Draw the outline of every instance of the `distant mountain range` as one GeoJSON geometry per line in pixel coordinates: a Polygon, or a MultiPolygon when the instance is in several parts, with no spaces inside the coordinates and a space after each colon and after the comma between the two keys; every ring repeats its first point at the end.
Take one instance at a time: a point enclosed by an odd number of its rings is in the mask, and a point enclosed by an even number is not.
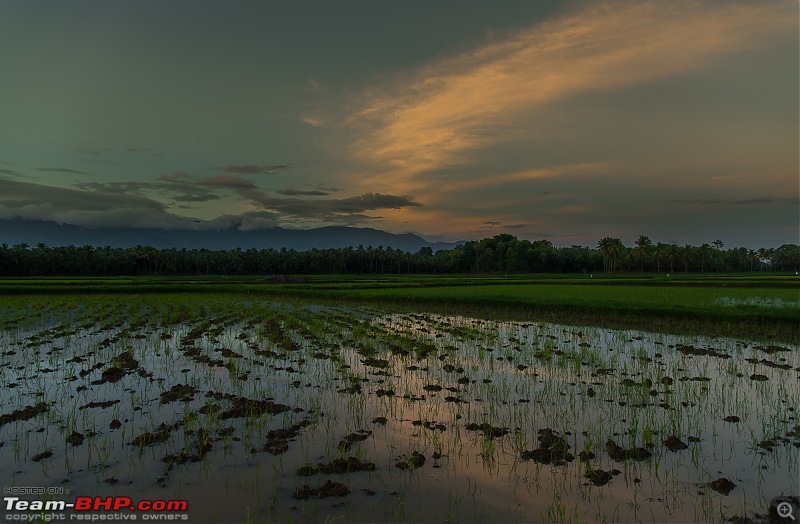
{"type": "Polygon", "coordinates": [[[431,247],[434,251],[453,248],[460,243],[430,242],[415,234],[394,234],[370,228],[334,226],[303,230],[278,228],[259,230],[242,231],[234,228],[219,230],[170,230],[151,228],[89,228],[50,221],[17,219],[0,220],[0,244],[14,245],[23,243],[34,246],[40,243],[50,246],[73,245],[77,246],[90,245],[96,247],[108,246],[125,248],[139,245],[157,248],[204,248],[212,250],[285,248],[303,251],[314,248],[321,249],[365,246],[388,247],[414,253],[423,247],[431,247]]]}

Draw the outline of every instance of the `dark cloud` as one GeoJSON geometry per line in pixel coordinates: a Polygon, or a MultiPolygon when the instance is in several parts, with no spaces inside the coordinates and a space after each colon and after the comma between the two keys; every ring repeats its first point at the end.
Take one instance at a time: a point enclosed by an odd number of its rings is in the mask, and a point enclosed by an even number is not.
{"type": "Polygon", "coordinates": [[[172,173],[164,174],[157,176],[158,179],[170,182],[187,181],[192,179],[192,175],[186,172],[174,172],[172,173]]]}
{"type": "Polygon", "coordinates": [[[285,196],[328,196],[333,193],[343,191],[344,189],[336,187],[330,187],[319,184],[313,186],[310,184],[299,184],[298,188],[297,186],[279,190],[276,192],[285,196]]]}
{"type": "Polygon", "coordinates": [[[346,221],[350,222],[368,220],[376,218],[365,215],[364,212],[381,209],[396,209],[421,206],[413,197],[405,195],[388,195],[377,193],[367,193],[357,196],[340,199],[319,199],[279,198],[268,196],[263,191],[245,189],[238,192],[241,197],[252,202],[264,210],[277,213],[288,218],[308,219],[339,222],[346,221]]]}
{"type": "MultiPolygon", "coordinates": [[[[47,220],[93,228],[100,227],[132,227],[168,229],[215,230],[233,226],[243,230],[273,228],[277,223],[273,215],[267,212],[257,212],[245,213],[239,216],[227,215],[209,221],[175,215],[169,212],[164,204],[141,195],[128,193],[150,185],[135,186],[133,182],[110,183],[105,185],[84,185],[88,190],[62,188],[26,182],[13,181],[0,178],[0,219],[18,218],[41,220],[47,220]]],[[[177,206],[182,209],[188,206],[177,206]]]]}
{"type": "Polygon", "coordinates": [[[190,193],[188,192],[179,194],[173,198],[175,201],[184,202],[202,202],[220,199],[220,196],[210,192],[202,193],[204,192],[196,192],[190,193]]]}
{"type": "Polygon", "coordinates": [[[199,187],[197,177],[185,172],[174,172],[160,175],[156,178],[160,181],[152,185],[153,188],[161,191],[174,194],[173,200],[180,202],[202,202],[219,199],[222,197],[207,187],[199,187]]]}
{"type": "Polygon", "coordinates": [[[796,205],[800,202],[800,198],[796,197],[754,197],[746,199],[738,200],[734,201],[718,199],[672,199],[671,202],[696,205],[718,205],[723,204],[746,205],[769,204],[783,204],[796,205]]]}
{"type": "Polygon", "coordinates": [[[501,230],[502,229],[520,229],[525,228],[531,225],[526,223],[510,224],[504,224],[499,221],[484,221],[485,226],[481,226],[482,229],[487,229],[494,228],[497,226],[502,226],[501,230]]]}
{"type": "Polygon", "coordinates": [[[87,172],[72,169],[68,168],[48,167],[36,167],[35,170],[43,172],[51,172],[71,174],[90,175],[92,174],[87,172]]]}
{"type": "Polygon", "coordinates": [[[209,178],[200,179],[195,182],[198,185],[224,188],[236,190],[253,189],[257,189],[256,185],[250,181],[234,175],[217,175],[209,178]]]}
{"type": "Polygon", "coordinates": [[[672,199],[668,201],[679,203],[697,205],[716,205],[725,203],[725,201],[718,199],[672,199]]]}
{"type": "Polygon", "coordinates": [[[266,174],[279,172],[288,169],[290,166],[286,164],[277,164],[273,165],[266,165],[262,166],[256,165],[233,165],[216,167],[218,169],[228,173],[243,174],[257,174],[266,173],[266,174]]]}
{"type": "Polygon", "coordinates": [[[287,196],[327,196],[331,193],[326,191],[320,190],[305,190],[293,189],[289,188],[289,189],[278,190],[277,193],[287,196]]]}
{"type": "Polygon", "coordinates": [[[388,195],[377,193],[364,193],[364,194],[343,199],[336,199],[325,201],[331,203],[331,207],[337,212],[355,213],[368,210],[383,209],[398,209],[406,207],[417,207],[422,206],[413,197],[405,195],[388,195]]]}
{"type": "Polygon", "coordinates": [[[93,158],[79,158],[83,162],[101,165],[125,165],[124,163],[105,159],[93,158]]]}
{"type": "Polygon", "coordinates": [[[184,171],[161,174],[152,181],[81,182],[76,184],[70,189],[4,180],[4,186],[0,187],[0,217],[14,217],[33,218],[70,223],[92,227],[122,225],[133,227],[155,227],[171,229],[186,227],[194,229],[232,227],[244,230],[274,227],[280,223],[307,226],[312,222],[346,224],[351,225],[381,219],[372,211],[422,206],[412,196],[375,193],[366,193],[345,198],[297,198],[328,196],[329,192],[318,187],[290,188],[282,191],[285,196],[278,197],[269,195],[250,180],[231,174],[222,174],[203,178],[184,171]],[[167,204],[151,199],[151,195],[171,196],[171,205],[176,209],[186,209],[187,204],[221,199],[227,191],[254,205],[257,210],[239,215],[223,215],[212,221],[187,222],[186,218],[169,213],[167,204]]]}
{"type": "Polygon", "coordinates": [[[111,148],[103,146],[80,146],[75,149],[75,151],[83,155],[96,156],[101,156],[112,152],[113,150],[111,148]]]}
{"type": "Polygon", "coordinates": [[[209,221],[208,224],[214,226],[215,229],[227,229],[234,228],[242,231],[259,230],[275,228],[279,225],[278,219],[276,215],[272,213],[260,211],[254,212],[247,212],[237,215],[224,214],[209,221]]]}
{"type": "Polygon", "coordinates": [[[20,178],[28,178],[16,171],[8,169],[0,168],[0,175],[4,175],[9,176],[20,178]]]}
{"type": "Polygon", "coordinates": [[[12,218],[17,217],[29,219],[49,220],[89,227],[114,226],[174,228],[186,227],[187,220],[167,212],[163,204],[139,195],[122,194],[61,188],[32,183],[12,181],[0,179],[0,218],[12,218]]]}
{"type": "Polygon", "coordinates": [[[74,186],[82,190],[92,191],[104,193],[121,194],[132,194],[141,193],[143,190],[152,188],[154,184],[143,183],[131,181],[125,182],[113,182],[105,183],[91,182],[74,184],[74,186]]]}
{"type": "Polygon", "coordinates": [[[796,197],[792,198],[761,197],[752,198],[736,201],[735,200],[734,204],[741,205],[764,204],[790,204],[795,205],[800,202],[800,198],[796,197]]]}
{"type": "Polygon", "coordinates": [[[202,202],[219,199],[220,196],[206,188],[198,187],[194,179],[186,173],[174,173],[159,176],[159,183],[129,181],[102,183],[93,182],[74,184],[79,189],[103,193],[124,194],[142,194],[146,191],[156,191],[173,194],[173,200],[179,202],[202,202]]]}

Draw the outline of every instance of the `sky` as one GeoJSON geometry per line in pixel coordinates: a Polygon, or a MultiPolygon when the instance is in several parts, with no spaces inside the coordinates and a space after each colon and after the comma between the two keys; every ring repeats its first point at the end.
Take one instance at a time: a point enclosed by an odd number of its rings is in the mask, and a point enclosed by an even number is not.
{"type": "Polygon", "coordinates": [[[721,239],[726,246],[767,247],[800,242],[800,106],[800,4],[796,0],[600,1],[278,2],[185,0],[121,2],[0,1],[0,218],[42,219],[90,227],[114,226],[205,229],[306,228],[343,225],[416,233],[430,240],[471,240],[507,233],[529,240],[547,239],[556,245],[595,245],[601,237],[614,236],[629,245],[642,234],[655,241],[699,244],[721,239]]]}

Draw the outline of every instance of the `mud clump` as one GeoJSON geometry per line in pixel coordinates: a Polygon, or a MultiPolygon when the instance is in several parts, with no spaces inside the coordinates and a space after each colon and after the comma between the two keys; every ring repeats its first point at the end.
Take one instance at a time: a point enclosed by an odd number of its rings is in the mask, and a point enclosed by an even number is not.
{"type": "Polygon", "coordinates": [[[229,400],[232,404],[231,408],[223,412],[219,416],[220,419],[226,419],[248,417],[255,417],[266,413],[271,414],[278,414],[292,409],[288,406],[273,402],[270,400],[258,400],[229,394],[214,392],[208,392],[206,395],[218,400],[229,400]]]}
{"type": "Polygon", "coordinates": [[[66,438],[66,442],[74,446],[80,446],[83,442],[85,438],[85,435],[76,431],[74,431],[66,438]]]}
{"type": "Polygon", "coordinates": [[[496,437],[499,438],[504,436],[510,432],[508,428],[499,427],[495,427],[488,423],[483,423],[479,424],[473,423],[468,424],[465,428],[469,431],[481,431],[485,437],[491,439],[496,437]]]}
{"type": "Polygon", "coordinates": [[[533,460],[538,463],[560,466],[572,461],[576,458],[569,451],[570,447],[565,439],[549,428],[539,430],[538,439],[540,443],[540,447],[536,449],[523,451],[521,455],[522,460],[533,460]]]}
{"type": "Polygon", "coordinates": [[[362,429],[355,432],[345,436],[340,442],[338,446],[340,450],[345,451],[349,451],[352,446],[355,442],[364,441],[374,433],[371,431],[362,429]]]}
{"type": "Polygon", "coordinates": [[[679,352],[686,355],[701,356],[711,356],[726,359],[732,358],[727,353],[721,352],[711,348],[697,348],[692,345],[685,345],[679,343],[675,345],[675,349],[679,352]]]}
{"type": "Polygon", "coordinates": [[[417,426],[421,426],[427,429],[432,430],[446,431],[446,426],[442,423],[438,423],[434,421],[428,421],[416,420],[412,421],[412,425],[417,426]]]}
{"type": "Polygon", "coordinates": [[[403,470],[415,469],[421,467],[425,464],[426,460],[425,456],[415,451],[404,460],[398,461],[395,465],[396,468],[403,470]]]}
{"type": "Polygon", "coordinates": [[[726,496],[733,490],[736,486],[730,479],[721,477],[713,481],[708,484],[713,490],[726,496]]]}
{"type": "Polygon", "coordinates": [[[48,449],[31,457],[31,460],[35,462],[39,462],[45,459],[52,457],[53,453],[52,450],[48,449]]]}
{"type": "Polygon", "coordinates": [[[105,383],[114,383],[119,381],[127,374],[139,368],[139,362],[135,359],[130,351],[126,351],[111,360],[111,366],[102,372],[101,378],[92,382],[93,385],[99,385],[105,383]]]}
{"type": "Polygon", "coordinates": [[[297,470],[297,474],[301,476],[309,476],[320,473],[329,474],[342,474],[361,471],[373,471],[377,468],[374,463],[362,461],[352,456],[345,459],[340,458],[326,464],[318,463],[317,467],[305,466],[301,467],[297,470]]]}
{"type": "Polygon", "coordinates": [[[288,443],[296,437],[302,429],[308,426],[310,423],[307,419],[287,427],[274,430],[270,430],[267,434],[267,441],[262,450],[273,455],[278,455],[287,451],[289,447],[288,443]]]}
{"type": "Polygon", "coordinates": [[[173,431],[179,427],[180,423],[179,422],[172,425],[168,425],[161,423],[156,429],[156,431],[143,433],[132,440],[129,444],[134,446],[141,447],[150,446],[168,441],[173,431]]]}
{"type": "Polygon", "coordinates": [[[349,386],[344,388],[342,388],[337,390],[338,392],[352,394],[357,394],[362,392],[362,386],[359,384],[353,384],[349,386]]]}
{"type": "Polygon", "coordinates": [[[135,359],[130,351],[125,351],[112,359],[111,362],[112,366],[119,367],[126,370],[133,370],[139,367],[139,362],[135,359]]]}
{"type": "Polygon", "coordinates": [[[117,382],[122,379],[126,375],[126,371],[119,367],[113,366],[103,371],[101,378],[92,382],[93,385],[99,385],[105,383],[113,383],[117,382]]]}
{"type": "Polygon", "coordinates": [[[770,355],[780,352],[789,352],[793,351],[788,348],[783,347],[774,345],[770,345],[765,347],[763,346],[753,346],[757,349],[766,353],[770,355]]]}
{"type": "Polygon", "coordinates": [[[384,359],[372,358],[371,357],[363,360],[362,363],[366,366],[376,367],[382,369],[388,368],[389,364],[389,361],[384,359]]]}
{"type": "Polygon", "coordinates": [[[40,402],[32,406],[28,406],[24,408],[16,410],[9,414],[0,415],[0,427],[8,423],[15,421],[23,421],[31,419],[41,413],[43,413],[49,410],[48,404],[44,402],[40,402]]]}
{"type": "Polygon", "coordinates": [[[602,486],[607,484],[612,479],[613,473],[612,471],[607,471],[599,469],[594,469],[596,470],[586,471],[585,476],[589,481],[590,483],[596,486],[602,486]]]}
{"type": "Polygon", "coordinates": [[[175,401],[180,400],[184,402],[188,402],[194,400],[193,395],[199,391],[191,386],[183,384],[177,384],[168,390],[161,393],[160,396],[160,404],[166,404],[175,401]]]}
{"type": "Polygon", "coordinates": [[[114,405],[120,402],[120,400],[108,401],[93,401],[79,407],[79,410],[98,408],[103,409],[114,405]]]}
{"type": "Polygon", "coordinates": [[[344,484],[328,480],[321,486],[317,488],[313,488],[307,485],[297,488],[292,495],[293,498],[304,500],[312,498],[335,497],[344,497],[351,493],[350,489],[344,484]]]}
{"type": "Polygon", "coordinates": [[[651,457],[652,453],[643,447],[627,449],[623,448],[610,439],[606,443],[606,449],[609,455],[613,460],[621,462],[628,460],[642,461],[651,457]]]}
{"type": "Polygon", "coordinates": [[[682,442],[679,438],[673,435],[665,439],[663,443],[667,448],[670,452],[676,452],[680,450],[688,449],[688,444],[682,442]]]}
{"type": "Polygon", "coordinates": [[[289,450],[289,446],[288,441],[284,440],[269,440],[264,446],[261,450],[269,453],[273,455],[279,455],[284,453],[289,450]]]}

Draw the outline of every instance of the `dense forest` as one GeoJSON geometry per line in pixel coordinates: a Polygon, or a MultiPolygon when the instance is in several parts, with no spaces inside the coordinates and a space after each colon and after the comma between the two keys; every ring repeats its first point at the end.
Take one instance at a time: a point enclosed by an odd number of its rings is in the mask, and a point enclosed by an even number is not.
{"type": "Polygon", "coordinates": [[[0,246],[0,276],[45,276],[188,275],[199,274],[246,275],[346,273],[351,274],[444,273],[527,273],[538,272],[561,273],[636,273],[794,271],[800,270],[800,246],[786,243],[778,248],[747,249],[742,247],[725,249],[721,240],[699,246],[655,243],[642,234],[632,246],[625,246],[621,240],[608,237],[600,240],[595,248],[583,246],[556,247],[546,240],[530,241],[503,234],[477,241],[469,241],[452,249],[435,251],[428,247],[413,253],[382,246],[299,251],[283,249],[239,249],[214,251],[206,249],[159,249],[143,246],[128,248],[69,246],[49,247],[43,244],[32,247],[25,244],[0,246]]]}

